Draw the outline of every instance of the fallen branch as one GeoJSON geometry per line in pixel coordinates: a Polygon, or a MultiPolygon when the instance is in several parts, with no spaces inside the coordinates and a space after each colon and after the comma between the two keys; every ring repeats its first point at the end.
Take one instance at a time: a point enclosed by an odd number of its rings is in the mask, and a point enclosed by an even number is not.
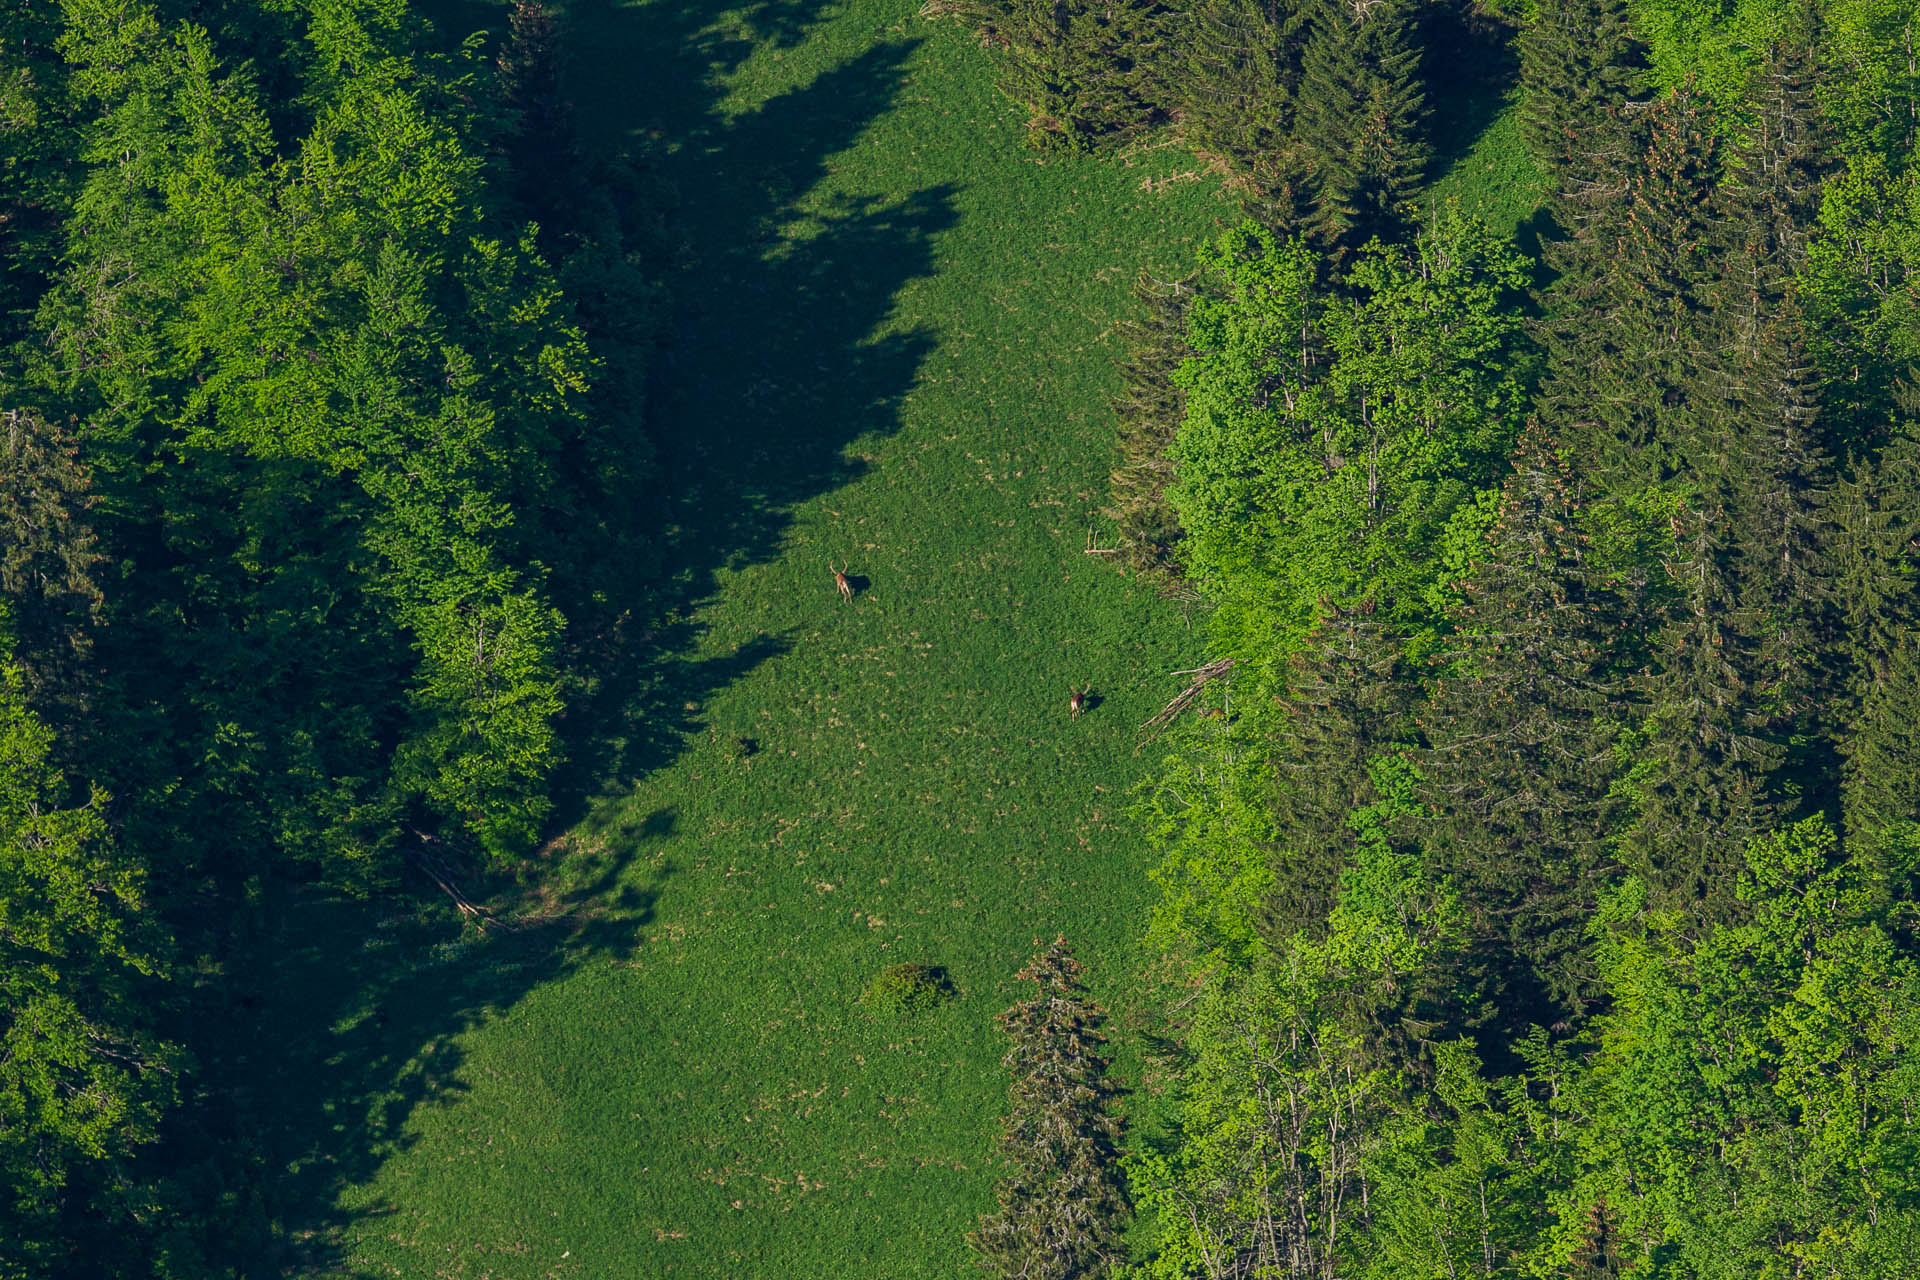
{"type": "Polygon", "coordinates": [[[1232,670],[1236,664],[1233,658],[1220,658],[1197,668],[1170,673],[1176,675],[1188,675],[1192,677],[1187,687],[1165,704],[1158,713],[1140,726],[1141,733],[1156,732],[1165,728],[1194,703],[1210,682],[1232,670]]]}
{"type": "Polygon", "coordinates": [[[1101,547],[1097,545],[1094,527],[1090,525],[1088,530],[1087,545],[1083,554],[1092,555],[1117,554],[1123,549],[1119,547],[1101,547]]]}
{"type": "Polygon", "coordinates": [[[496,926],[511,931],[517,931],[517,926],[499,919],[491,911],[468,898],[452,880],[450,869],[427,849],[435,842],[434,837],[414,827],[413,832],[420,843],[411,853],[411,861],[448,895],[463,916],[473,921],[483,930],[489,926],[496,926]]]}

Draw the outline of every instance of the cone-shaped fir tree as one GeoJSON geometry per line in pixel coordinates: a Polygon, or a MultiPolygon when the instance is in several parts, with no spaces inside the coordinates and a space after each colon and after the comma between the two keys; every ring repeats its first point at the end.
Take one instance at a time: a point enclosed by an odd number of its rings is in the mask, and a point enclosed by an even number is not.
{"type": "Polygon", "coordinates": [[[1295,659],[1291,695],[1284,704],[1290,718],[1272,748],[1277,784],[1276,826],[1281,848],[1273,863],[1274,883],[1257,914],[1256,927],[1276,947],[1297,932],[1322,933],[1339,891],[1340,874],[1353,850],[1353,832],[1348,820],[1356,810],[1379,801],[1371,770],[1375,759],[1407,747],[1415,730],[1413,711],[1421,690],[1401,640],[1371,599],[1347,610],[1322,600],[1323,620],[1313,648],[1295,659]]]}
{"type": "Polygon", "coordinates": [[[1551,175],[1549,201],[1558,221],[1571,231],[1593,204],[1594,188],[1623,171],[1632,137],[1625,111],[1641,90],[1644,51],[1630,31],[1625,0],[1540,0],[1520,37],[1522,96],[1521,121],[1528,148],[1551,175]]]}
{"type": "Polygon", "coordinates": [[[1693,96],[1680,92],[1642,112],[1633,159],[1624,175],[1596,184],[1595,211],[1553,255],[1553,266],[1563,274],[1552,290],[1545,333],[1550,368],[1541,393],[1542,412],[1577,475],[1603,493],[1643,490],[1670,477],[1695,435],[1701,388],[1699,375],[1719,337],[1710,323],[1721,246],[1716,195],[1719,161],[1713,135],[1693,96]]]}
{"type": "Polygon", "coordinates": [[[1484,552],[1475,560],[1455,612],[1457,643],[1424,718],[1429,748],[1420,758],[1431,822],[1426,846],[1436,871],[1450,879],[1470,912],[1475,986],[1519,1019],[1538,1019],[1541,998],[1578,1014],[1596,985],[1584,929],[1615,869],[1606,839],[1610,827],[1617,689],[1608,681],[1608,633],[1617,632],[1620,609],[1590,573],[1570,473],[1546,434],[1535,424],[1521,437],[1484,552]]]}
{"type": "Polygon", "coordinates": [[[1878,673],[1845,740],[1846,759],[1842,798],[1843,825],[1849,842],[1856,847],[1886,851],[1890,845],[1903,850],[1909,862],[1920,849],[1920,640],[1910,631],[1899,638],[1878,664],[1878,673]]]}
{"type": "Polygon", "coordinates": [[[0,645],[10,651],[24,682],[26,698],[36,713],[60,730],[80,713],[92,626],[105,600],[93,577],[102,558],[86,515],[93,502],[90,471],[79,459],[77,442],[68,433],[29,409],[0,412],[0,534],[0,645]]]}
{"type": "Polygon", "coordinates": [[[580,150],[573,125],[573,107],[565,92],[562,38],[559,21],[544,0],[518,0],[509,19],[509,33],[497,61],[499,95],[509,117],[502,144],[515,175],[522,202],[543,215],[579,201],[580,150]]]}
{"type": "Polygon", "coordinates": [[[1303,0],[1192,0],[1175,17],[1173,48],[1182,60],[1171,90],[1184,136],[1198,149],[1222,157],[1248,189],[1250,212],[1269,226],[1290,227],[1302,195],[1303,166],[1293,127],[1307,25],[1303,0]]]}
{"type": "Polygon", "coordinates": [[[1724,918],[1732,908],[1748,840],[1766,830],[1771,816],[1769,787],[1781,756],[1778,746],[1749,731],[1749,714],[1756,700],[1744,673],[1753,669],[1752,636],[1728,571],[1727,522],[1724,510],[1682,511],[1673,518],[1673,552],[1666,566],[1673,596],[1653,647],[1656,658],[1639,676],[1646,712],[1622,789],[1632,815],[1617,844],[1622,863],[1648,884],[1650,904],[1709,918],[1724,918]]]}
{"type": "Polygon", "coordinates": [[[1316,198],[1310,225],[1329,243],[1356,247],[1376,235],[1389,236],[1400,222],[1399,208],[1415,194],[1430,157],[1424,129],[1426,106],[1420,71],[1417,7],[1405,0],[1316,0],[1305,50],[1297,113],[1298,133],[1312,169],[1316,198]]]}
{"type": "Polygon", "coordinates": [[[1160,62],[1158,51],[1163,12],[1153,0],[1124,0],[1102,5],[1080,0],[938,0],[927,8],[930,13],[951,14],[973,29],[995,55],[1001,91],[1029,111],[1027,141],[1033,148],[1089,151],[1116,141],[1156,117],[1158,88],[1151,76],[1160,62]]]}
{"type": "Polygon", "coordinates": [[[1120,1226],[1130,1210],[1117,1160],[1121,1126],[1112,1109],[1114,1090],[1106,1078],[1102,1009],[1090,1000],[1080,981],[1081,968],[1063,937],[1044,950],[1017,976],[1038,986],[1037,994],[1010,1007],[999,1019],[1012,1044],[1002,1061],[1011,1076],[1010,1107],[999,1149],[1010,1168],[997,1189],[998,1206],[968,1238],[989,1274],[1009,1280],[1093,1280],[1106,1275],[1117,1255],[1120,1226]]]}
{"type": "Polygon", "coordinates": [[[1122,390],[1113,402],[1122,459],[1111,475],[1112,511],[1120,527],[1121,559],[1127,568],[1168,581],[1181,575],[1178,546],[1184,535],[1166,493],[1175,480],[1175,467],[1167,455],[1186,411],[1186,391],[1171,375],[1193,353],[1187,338],[1187,312],[1195,291],[1193,277],[1164,283],[1143,272],[1134,289],[1135,309],[1119,328],[1127,354],[1120,367],[1122,390]]]}
{"type": "Polygon", "coordinates": [[[1849,840],[1879,843],[1890,830],[1903,829],[1911,839],[1920,816],[1920,642],[1920,554],[1920,424],[1907,417],[1877,457],[1857,459],[1852,473],[1836,485],[1826,509],[1835,572],[1831,594],[1844,642],[1835,648],[1847,683],[1833,700],[1845,759],[1842,802],[1844,830],[1849,840]]]}

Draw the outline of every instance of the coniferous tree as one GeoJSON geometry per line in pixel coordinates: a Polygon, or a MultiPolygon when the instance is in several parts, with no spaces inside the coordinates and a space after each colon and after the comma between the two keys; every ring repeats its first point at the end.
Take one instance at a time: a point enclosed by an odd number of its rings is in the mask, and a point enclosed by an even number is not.
{"type": "Polygon", "coordinates": [[[57,723],[68,721],[77,711],[85,692],[82,667],[91,641],[91,626],[104,600],[94,576],[101,556],[86,514],[93,501],[88,469],[78,460],[78,446],[73,437],[28,409],[0,413],[0,573],[0,635],[14,654],[30,699],[42,716],[54,715],[57,723]]]}
{"type": "Polygon", "coordinates": [[[1401,206],[1413,196],[1429,162],[1429,147],[1424,134],[1426,104],[1420,73],[1417,10],[1405,0],[1316,0],[1304,53],[1297,113],[1299,138],[1311,168],[1315,201],[1309,224],[1328,242],[1356,247],[1376,235],[1387,236],[1401,224],[1401,206]]]}
{"type": "Polygon", "coordinates": [[[1153,0],[1123,0],[1105,5],[1082,0],[934,0],[923,11],[934,16],[954,16],[976,31],[984,44],[995,53],[1001,91],[1028,111],[1027,142],[1035,148],[1089,151],[1108,146],[1132,134],[1159,114],[1154,78],[1164,10],[1153,0]]]}
{"type": "Polygon", "coordinates": [[[1168,94],[1180,118],[1181,133],[1198,149],[1220,157],[1250,192],[1250,213],[1273,226],[1288,225],[1298,213],[1303,191],[1303,164],[1293,129],[1307,24],[1306,7],[1300,0],[1199,0],[1179,10],[1168,28],[1174,51],[1182,60],[1168,94]]]}
{"type": "Polygon", "coordinates": [[[1707,512],[1684,510],[1675,516],[1668,572],[1675,593],[1654,638],[1655,661],[1637,679],[1646,710],[1630,768],[1620,787],[1631,814],[1617,841],[1621,861],[1647,884],[1651,901],[1662,907],[1716,914],[1730,909],[1747,841],[1769,828],[1773,800],[1768,784],[1782,757],[1779,747],[1751,731],[1751,711],[1757,700],[1747,674],[1755,668],[1753,629],[1725,567],[1728,556],[1726,513],[1718,508],[1707,512]]]}
{"type": "Polygon", "coordinates": [[[1111,474],[1112,514],[1119,524],[1120,559],[1127,567],[1171,583],[1182,574],[1179,546],[1184,534],[1166,495],[1175,478],[1173,462],[1167,456],[1185,413],[1186,395],[1172,375],[1191,353],[1187,338],[1187,310],[1195,288],[1194,276],[1163,283],[1143,272],[1134,289],[1135,310],[1119,331],[1127,353],[1120,366],[1122,389],[1114,404],[1121,461],[1111,474]]]}
{"type": "Polygon", "coordinates": [[[1522,100],[1521,119],[1528,147],[1552,176],[1549,203],[1564,228],[1574,229],[1592,205],[1596,190],[1624,171],[1631,139],[1626,112],[1641,89],[1643,51],[1631,32],[1625,0],[1541,0],[1525,24],[1520,39],[1522,100]]]}
{"type": "Polygon", "coordinates": [[[1274,825],[1280,847],[1273,861],[1273,885],[1255,920],[1270,946],[1302,930],[1311,935],[1323,929],[1338,892],[1340,876],[1354,844],[1350,815],[1380,799],[1374,780],[1374,761],[1404,748],[1411,741],[1420,688],[1402,639],[1371,599],[1347,610],[1324,600],[1322,625],[1310,650],[1294,660],[1290,692],[1283,704],[1288,721],[1271,750],[1277,777],[1277,808],[1274,825]]]}
{"type": "Polygon", "coordinates": [[[1562,275],[1552,291],[1545,329],[1551,369],[1539,396],[1544,419],[1564,448],[1575,473],[1602,494],[1619,494],[1662,483],[1690,464],[1684,446],[1698,437],[1703,387],[1698,375],[1716,341],[1709,318],[1718,278],[1717,143],[1697,100],[1682,92],[1654,104],[1637,125],[1637,145],[1622,175],[1596,183],[1590,212],[1553,258],[1562,275]]]}
{"type": "Polygon", "coordinates": [[[1037,995],[1014,1004],[998,1019],[1012,1043],[1002,1062],[1012,1078],[1009,1090],[1010,1110],[999,1149],[1010,1168],[997,1189],[998,1209],[984,1217],[969,1238],[988,1273],[1010,1280],[1099,1280],[1118,1257],[1119,1229],[1130,1209],[1118,1164],[1121,1124],[1111,1111],[1115,1091],[1106,1076],[1108,1061],[1100,1028],[1105,1016],[1080,983],[1081,966],[1060,937],[1020,972],[1019,979],[1037,984],[1037,995]]]}
{"type": "Polygon", "coordinates": [[[1431,822],[1425,826],[1429,856],[1459,892],[1470,920],[1473,980],[1523,1025],[1540,1015],[1528,1003],[1541,995],[1573,1015],[1593,996],[1594,975],[1584,933],[1589,918],[1616,869],[1607,842],[1614,814],[1609,796],[1619,691],[1609,676],[1609,643],[1623,612],[1590,568],[1573,478],[1549,437],[1535,425],[1521,439],[1485,547],[1469,570],[1453,615],[1458,631],[1448,670],[1436,683],[1432,706],[1422,716],[1429,748],[1420,757],[1431,822]]]}

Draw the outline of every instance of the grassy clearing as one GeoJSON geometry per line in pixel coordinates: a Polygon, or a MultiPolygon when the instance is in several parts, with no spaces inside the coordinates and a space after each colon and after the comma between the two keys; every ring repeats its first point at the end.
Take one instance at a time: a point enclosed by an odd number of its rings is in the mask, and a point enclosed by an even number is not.
{"type": "MultiPolygon", "coordinates": [[[[280,1228],[257,1273],[504,1277],[956,1277],[972,1273],[962,1236],[989,1199],[1002,1084],[995,1016],[1015,995],[1012,976],[1042,937],[1070,936],[1122,1032],[1142,1017],[1148,848],[1124,823],[1125,792],[1147,770],[1134,733],[1201,647],[1179,613],[1082,553],[1111,461],[1112,331],[1137,270],[1182,271],[1196,239],[1237,212],[1177,149],[1148,149],[1125,163],[1045,160],[1020,148],[1021,125],[961,32],[917,20],[914,1],[572,0],[588,123],[613,135],[654,135],[680,201],[679,330],[665,358],[656,412],[678,541],[675,615],[642,641],[647,661],[599,692],[610,733],[581,771],[596,780],[551,877],[572,884],[572,917],[552,927],[464,939],[443,906],[283,901],[272,914],[273,1002],[235,1015],[235,1052],[205,1068],[211,1086],[235,1098],[236,1148],[262,1152],[259,1183],[280,1228]],[[859,997],[881,971],[905,961],[941,968],[954,997],[902,1012],[859,997]],[[838,599],[828,561],[850,562],[858,598],[838,599]],[[1070,722],[1067,693],[1088,681],[1099,702],[1070,722]]],[[[1461,153],[1440,187],[1525,217],[1525,176],[1493,184],[1518,134],[1502,120],[1461,153]]],[[[426,6],[449,32],[499,25],[501,8],[481,0],[432,0],[426,6]]]]}
{"type": "Polygon", "coordinates": [[[1520,233],[1524,247],[1531,249],[1529,226],[1537,216],[1546,196],[1546,177],[1523,142],[1517,105],[1509,105],[1479,134],[1471,148],[1452,163],[1430,186],[1427,199],[1435,201],[1458,200],[1462,208],[1500,230],[1520,233]]]}
{"type": "MultiPolygon", "coordinates": [[[[1162,148],[1122,165],[1035,157],[962,33],[915,19],[916,0],[856,0],[836,6],[575,2],[590,120],[613,132],[659,130],[688,243],[674,291],[683,311],[656,412],[683,545],[682,613],[658,637],[657,683],[632,689],[632,731],[599,762],[617,782],[589,804],[570,842],[593,914],[572,926],[458,946],[431,916],[387,919],[366,950],[342,957],[338,940],[368,926],[312,906],[289,912],[273,1034],[302,1065],[259,1082],[289,1223],[311,1233],[302,1266],[372,1275],[918,1277],[969,1274],[963,1234],[991,1197],[990,1155],[1003,1093],[995,1023],[1037,938],[1069,935],[1122,1024],[1137,1015],[1149,850],[1122,822],[1125,791],[1144,771],[1134,733],[1199,646],[1179,614],[1082,553],[1110,463],[1111,328],[1142,265],[1177,271],[1212,218],[1235,216],[1187,157],[1162,148]],[[903,960],[942,967],[958,994],[930,1009],[891,1014],[856,1003],[876,973],[903,960]],[[840,601],[827,562],[850,561],[859,596],[840,601]],[[1070,722],[1067,695],[1086,681],[1100,702],[1070,722]]],[[[487,6],[444,4],[443,20],[477,26],[498,18],[487,6]]]]}

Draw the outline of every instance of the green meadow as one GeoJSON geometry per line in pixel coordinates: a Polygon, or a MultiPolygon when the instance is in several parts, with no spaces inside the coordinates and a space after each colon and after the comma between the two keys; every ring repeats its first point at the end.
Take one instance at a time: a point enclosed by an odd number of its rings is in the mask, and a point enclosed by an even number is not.
{"type": "MultiPolygon", "coordinates": [[[[664,617],[635,618],[631,665],[598,675],[576,764],[572,821],[506,925],[464,928],[449,908],[295,899],[276,904],[278,965],[261,1038],[208,1071],[247,1116],[284,1270],[312,1274],[491,1277],[958,1277],[972,1271],[964,1234],[990,1202],[1003,1081],[996,1016],[1019,992],[1013,976],[1043,938],[1069,937],[1112,1015],[1121,1078],[1138,1086],[1153,961],[1142,944],[1154,854],[1124,815],[1154,756],[1137,731],[1204,651],[1193,618],[1086,552],[1104,539],[1117,324],[1139,272],[1181,273],[1197,239],[1239,213],[1191,156],[1159,142],[1109,161],[1036,155],[964,32],[920,19],[911,0],[749,5],[577,2],[570,6],[578,112],[589,129],[640,148],[677,209],[665,234],[673,321],[652,394],[673,574],[664,617]],[[940,967],[958,995],[933,1011],[887,1017],[856,1003],[876,973],[904,960],[940,967]],[[845,566],[857,595],[843,602],[828,566],[845,566]],[[1089,684],[1089,713],[1070,718],[1069,692],[1089,684]]],[[[429,8],[450,37],[501,23],[495,6],[446,0],[429,8]]]]}
{"type": "MultiPolygon", "coordinates": [[[[962,31],[924,22],[906,0],[839,5],[573,4],[581,117],[596,130],[659,139],[654,168],[675,194],[673,321],[651,411],[673,504],[674,608],[644,639],[652,660],[595,692],[611,731],[548,876],[574,886],[552,923],[462,935],[438,907],[359,924],[372,941],[343,959],[334,943],[364,906],[292,903],[269,1034],[301,1048],[259,1082],[286,1227],[314,1269],[405,1276],[958,1276],[971,1270],[963,1235],[991,1198],[993,1147],[1004,1090],[996,1023],[1036,939],[1068,935],[1121,1029],[1140,1017],[1150,851],[1123,820],[1128,791],[1149,764],[1136,733],[1201,648],[1186,616],[1086,553],[1112,461],[1113,328],[1141,269],[1176,272],[1214,220],[1237,216],[1189,157],[1164,146],[1117,163],[1038,157],[962,31]],[[855,1001],[876,972],[905,959],[945,968],[958,998],[917,1017],[872,1016],[855,1001]],[[858,595],[841,601],[828,562],[847,566],[858,595]],[[1095,705],[1073,721],[1068,693],[1087,683],[1095,705]]],[[[483,6],[441,6],[448,32],[499,21],[483,6]]]]}

